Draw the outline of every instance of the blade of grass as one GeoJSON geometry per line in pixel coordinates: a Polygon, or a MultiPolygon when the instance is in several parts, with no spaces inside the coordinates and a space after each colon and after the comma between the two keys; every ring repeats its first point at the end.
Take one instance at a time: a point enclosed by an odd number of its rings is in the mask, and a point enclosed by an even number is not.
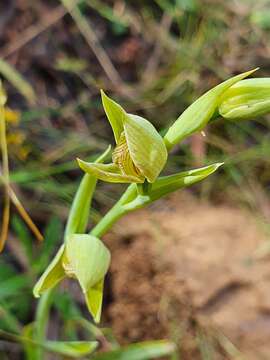
{"type": "Polygon", "coordinates": [[[35,102],[35,95],[34,91],[32,87],[15,68],[9,64],[9,63],[2,59],[0,59],[0,72],[17,90],[28,100],[30,104],[34,104],[35,102]]]}
{"type": "Polygon", "coordinates": [[[10,212],[10,201],[8,188],[9,178],[8,150],[7,145],[6,133],[5,112],[4,106],[6,101],[6,96],[2,87],[2,85],[0,82],[0,142],[2,155],[3,171],[3,176],[5,181],[4,186],[4,206],[2,218],[2,225],[0,237],[0,253],[3,249],[7,238],[8,232],[10,212]]]}
{"type": "Polygon", "coordinates": [[[5,179],[3,175],[1,175],[1,170],[0,173],[0,182],[1,182],[7,186],[10,199],[12,201],[18,212],[22,218],[38,240],[41,241],[43,240],[43,236],[33,221],[14,191],[10,185],[11,184],[6,184],[5,179]]]}
{"type": "Polygon", "coordinates": [[[38,241],[42,241],[44,239],[42,234],[41,233],[38,228],[33,221],[17,196],[13,189],[9,186],[9,194],[12,201],[20,215],[23,219],[27,225],[33,233],[37,239],[38,241]]]}
{"type": "Polygon", "coordinates": [[[64,6],[69,12],[87,43],[92,50],[98,60],[104,71],[115,87],[120,90],[127,95],[132,90],[126,86],[120,76],[110,59],[103,47],[101,45],[94,31],[91,27],[89,23],[80,11],[75,0],[60,0],[64,6]]]}
{"type": "Polygon", "coordinates": [[[51,10],[47,12],[41,20],[36,24],[30,26],[22,32],[20,34],[14,41],[10,42],[2,49],[1,54],[1,58],[5,58],[11,55],[15,52],[19,50],[40,34],[45,31],[59,21],[67,12],[60,4],[55,10],[51,10]]]}
{"type": "Polygon", "coordinates": [[[171,355],[175,350],[175,346],[173,343],[166,341],[147,341],[145,342],[137,343],[117,349],[112,350],[108,352],[103,352],[93,356],[92,360],[143,360],[155,359],[159,358],[163,356],[171,355]]]}
{"type": "Polygon", "coordinates": [[[216,336],[218,341],[220,345],[226,352],[230,358],[230,359],[237,360],[247,360],[247,359],[243,353],[239,351],[236,347],[224,334],[220,333],[219,332],[216,336]]]}
{"type": "MultiPolygon", "coordinates": [[[[37,342],[26,336],[22,336],[5,331],[0,330],[0,338],[7,341],[11,342],[20,343],[23,345],[30,345],[34,347],[39,347],[43,349],[47,352],[59,354],[65,357],[74,358],[81,358],[84,356],[89,354],[94,351],[98,344],[97,342],[77,341],[51,341],[37,342]]],[[[31,328],[30,329],[27,333],[30,332],[31,328]]]]}

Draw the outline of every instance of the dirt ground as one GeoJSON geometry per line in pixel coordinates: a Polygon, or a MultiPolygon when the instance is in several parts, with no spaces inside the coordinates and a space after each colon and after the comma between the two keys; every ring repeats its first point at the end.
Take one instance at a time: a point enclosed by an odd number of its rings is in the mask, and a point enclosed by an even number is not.
{"type": "Polygon", "coordinates": [[[120,342],[127,343],[144,339],[154,339],[168,337],[172,338],[178,343],[181,359],[232,359],[270,359],[270,276],[269,255],[260,256],[260,252],[267,242],[258,219],[242,209],[236,209],[226,205],[215,206],[205,202],[196,200],[193,196],[187,193],[182,193],[166,201],[160,202],[151,208],[130,214],[120,221],[106,240],[112,252],[112,263],[109,284],[111,288],[111,298],[106,310],[108,320],[120,342]],[[208,350],[214,351],[214,357],[201,357],[206,343],[210,346],[208,350]]]}

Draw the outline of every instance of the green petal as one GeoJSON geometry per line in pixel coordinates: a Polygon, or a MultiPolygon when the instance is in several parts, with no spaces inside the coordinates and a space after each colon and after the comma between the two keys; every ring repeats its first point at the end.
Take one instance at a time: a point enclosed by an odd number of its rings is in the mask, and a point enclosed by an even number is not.
{"type": "Polygon", "coordinates": [[[63,244],[58,251],[54,258],[45,271],[36,284],[34,288],[33,293],[35,297],[39,297],[42,293],[48,289],[53,287],[60,281],[65,277],[65,272],[62,265],[62,260],[65,248],[65,245],[63,244]]]}
{"type": "Polygon", "coordinates": [[[125,133],[123,132],[116,147],[113,152],[112,157],[113,163],[117,166],[118,166],[120,170],[123,175],[134,176],[137,178],[141,178],[142,182],[143,180],[144,182],[145,178],[140,172],[140,171],[135,165],[131,157],[127,142],[126,140],[125,133]]]}
{"type": "Polygon", "coordinates": [[[124,129],[127,143],[131,158],[136,166],[149,182],[154,182],[166,164],[167,158],[167,150],[163,140],[153,125],[145,119],[139,116],[130,114],[126,114],[124,121],[124,129]]]}
{"type": "Polygon", "coordinates": [[[89,311],[93,317],[94,321],[98,324],[100,322],[102,306],[103,297],[104,277],[100,282],[93,287],[88,290],[85,294],[85,298],[89,311]]]}
{"type": "Polygon", "coordinates": [[[125,112],[123,108],[105,94],[103,90],[101,90],[102,104],[113,131],[116,143],[118,143],[120,136],[123,131],[123,118],[125,114],[125,112]]]}
{"type": "Polygon", "coordinates": [[[205,127],[213,115],[219,103],[221,97],[226,90],[239,81],[253,73],[256,69],[238,75],[227,80],[223,82],[207,92],[199,98],[191,105],[186,109],[169,129],[164,138],[167,148],[170,149],[175,145],[184,139],[192,134],[201,130],[205,127]]]}
{"type": "Polygon", "coordinates": [[[79,165],[82,170],[89,174],[93,175],[99,179],[105,181],[115,183],[143,183],[144,179],[138,176],[138,177],[135,176],[122,174],[119,168],[119,167],[112,163],[110,164],[99,164],[86,162],[82,160],[78,159],[77,160],[79,165]]]}
{"type": "Polygon", "coordinates": [[[246,119],[255,118],[266,114],[270,112],[270,78],[254,78],[240,81],[231,87],[223,94],[219,107],[219,112],[221,116],[225,118],[231,120],[238,119],[246,119]]]}
{"type": "Polygon", "coordinates": [[[110,261],[110,253],[102,241],[95,237],[91,235],[83,234],[74,234],[69,237],[67,241],[66,249],[66,253],[67,259],[74,274],[78,280],[82,288],[84,293],[88,292],[90,288],[94,287],[98,283],[103,279],[109,267],[110,261]]]}

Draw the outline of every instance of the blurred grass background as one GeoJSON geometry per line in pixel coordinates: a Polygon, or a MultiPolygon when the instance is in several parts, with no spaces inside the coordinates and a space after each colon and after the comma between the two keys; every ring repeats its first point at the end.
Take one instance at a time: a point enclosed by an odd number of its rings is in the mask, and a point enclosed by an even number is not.
{"type": "MultiPolygon", "coordinates": [[[[101,106],[99,88],[104,89],[130,112],[141,114],[151,121],[163,133],[184,109],[202,93],[230,76],[259,66],[257,77],[269,76],[270,68],[270,0],[181,0],[129,1],[118,0],[46,1],[16,0],[2,3],[0,15],[0,69],[9,98],[8,106],[19,113],[8,122],[9,152],[12,184],[18,196],[46,237],[43,245],[36,244],[30,231],[13,208],[10,232],[6,250],[0,259],[0,328],[20,333],[22,326],[33,320],[34,306],[31,290],[38,275],[44,268],[62,240],[63,228],[73,196],[81,175],[74,159],[78,157],[85,159],[93,157],[114,140],[101,106]],[[12,68],[18,70],[18,78],[12,74],[12,68]],[[12,67],[6,70],[7,63],[12,67]]],[[[206,137],[200,134],[178,146],[171,156],[167,172],[177,171],[216,161],[225,161],[226,165],[219,173],[195,188],[196,195],[218,202],[240,203],[253,211],[268,233],[270,176],[270,116],[255,121],[232,123],[223,120],[214,122],[207,128],[206,137]]],[[[91,222],[96,222],[107,208],[113,204],[122,189],[122,185],[99,184],[95,199],[91,222]]],[[[66,291],[56,304],[62,326],[61,336],[72,336],[75,330],[69,319],[82,312],[66,291]]]]}

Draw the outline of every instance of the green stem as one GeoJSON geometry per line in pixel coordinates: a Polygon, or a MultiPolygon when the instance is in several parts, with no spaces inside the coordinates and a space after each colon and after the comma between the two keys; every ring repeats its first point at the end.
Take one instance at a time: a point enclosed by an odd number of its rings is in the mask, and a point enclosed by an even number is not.
{"type": "MultiPolygon", "coordinates": [[[[54,288],[51,288],[44,293],[40,299],[38,303],[36,314],[36,322],[34,338],[38,343],[43,343],[46,338],[47,326],[48,326],[49,316],[50,309],[53,298],[54,292],[54,288]]],[[[44,351],[45,350],[40,347],[38,347],[36,353],[36,359],[39,360],[43,360],[44,358],[44,351]]]]}
{"type": "Polygon", "coordinates": [[[94,236],[99,237],[103,236],[113,225],[116,221],[126,213],[125,209],[120,205],[117,203],[101,220],[91,231],[90,234],[94,236]]]}
{"type": "Polygon", "coordinates": [[[137,193],[136,185],[135,184],[131,184],[126,190],[122,196],[118,201],[108,212],[92,230],[91,230],[90,234],[94,236],[99,237],[103,236],[114,224],[116,221],[127,213],[133,209],[127,209],[124,205],[128,203],[134,199],[136,197],[137,193]]]}

